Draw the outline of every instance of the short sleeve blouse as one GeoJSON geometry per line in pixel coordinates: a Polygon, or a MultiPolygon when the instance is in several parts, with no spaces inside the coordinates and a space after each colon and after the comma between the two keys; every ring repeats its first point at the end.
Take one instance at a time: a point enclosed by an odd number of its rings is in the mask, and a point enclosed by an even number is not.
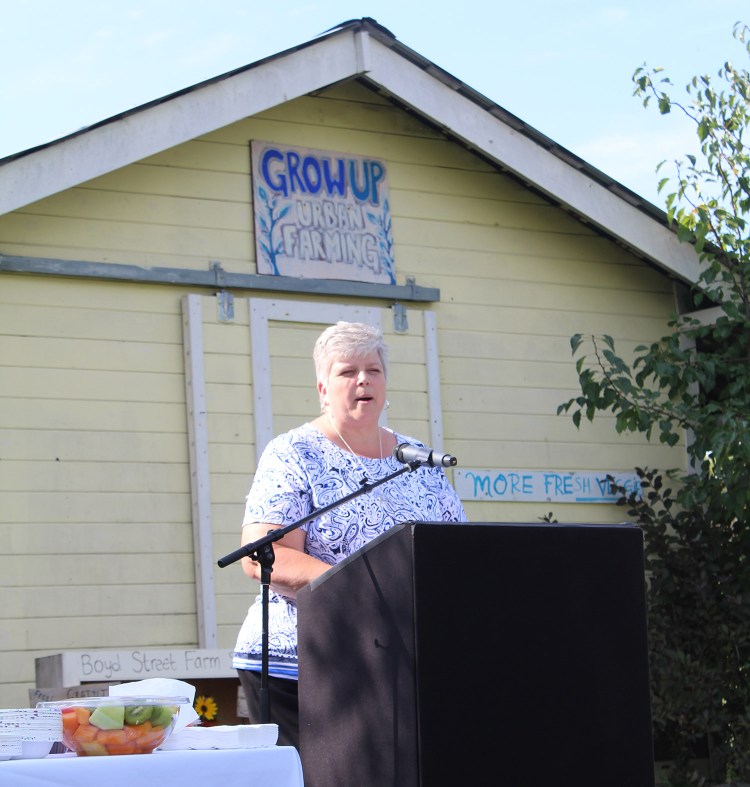
{"type": "MultiPolygon", "coordinates": [[[[256,522],[285,525],[298,521],[356,491],[365,476],[370,484],[405,466],[392,456],[376,459],[357,456],[338,447],[311,424],[306,424],[273,439],[263,453],[246,504],[244,524],[256,522]]],[[[306,533],[305,552],[329,564],[336,564],[396,524],[410,521],[447,522],[466,522],[466,515],[460,500],[441,469],[423,466],[414,471],[406,472],[376,488],[326,512],[300,527],[306,533]]],[[[269,649],[272,655],[271,672],[296,678],[296,605],[294,601],[271,591],[269,615],[269,649]],[[293,674],[285,674],[284,662],[293,674]]],[[[237,641],[234,664],[236,668],[255,668],[260,654],[260,599],[250,609],[237,641]]],[[[398,443],[423,444],[413,438],[395,434],[398,443]]]]}

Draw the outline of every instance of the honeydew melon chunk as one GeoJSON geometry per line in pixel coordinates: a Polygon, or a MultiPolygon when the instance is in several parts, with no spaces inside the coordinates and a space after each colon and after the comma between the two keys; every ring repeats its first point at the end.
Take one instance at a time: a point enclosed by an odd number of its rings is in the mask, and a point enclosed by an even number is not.
{"type": "Polygon", "coordinates": [[[92,713],[89,720],[90,724],[99,728],[108,730],[117,729],[122,729],[124,726],[124,721],[125,709],[124,705],[103,705],[96,708],[92,713]]]}
{"type": "Polygon", "coordinates": [[[90,756],[99,756],[108,755],[109,753],[104,745],[96,741],[90,741],[81,743],[81,749],[84,754],[90,756]]]}

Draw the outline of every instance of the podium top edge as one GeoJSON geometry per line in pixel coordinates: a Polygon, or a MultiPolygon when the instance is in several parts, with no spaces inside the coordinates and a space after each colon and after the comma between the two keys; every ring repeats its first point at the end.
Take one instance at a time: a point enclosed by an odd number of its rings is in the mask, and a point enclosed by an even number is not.
{"type": "Polygon", "coordinates": [[[642,532],[638,526],[630,522],[612,523],[564,523],[532,522],[473,522],[407,521],[395,525],[374,538],[360,549],[349,555],[301,589],[302,596],[310,593],[330,579],[349,564],[384,541],[407,529],[412,533],[440,528],[499,528],[504,530],[525,529],[560,531],[568,530],[631,531],[642,532]]]}
{"type": "Polygon", "coordinates": [[[466,527],[465,526],[519,528],[540,528],[561,529],[565,528],[640,529],[636,524],[630,522],[608,523],[544,522],[471,522],[423,522],[409,521],[402,526],[418,527],[423,526],[439,526],[443,527],[447,525],[466,527]]]}

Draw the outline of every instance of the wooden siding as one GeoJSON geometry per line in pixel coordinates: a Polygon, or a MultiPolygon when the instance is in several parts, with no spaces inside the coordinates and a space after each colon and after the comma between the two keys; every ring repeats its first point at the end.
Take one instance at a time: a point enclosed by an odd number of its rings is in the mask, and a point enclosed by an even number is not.
{"type": "Polygon", "coordinates": [[[139,641],[155,646],[195,642],[195,601],[180,311],[172,290],[3,274],[0,281],[0,538],[5,546],[0,557],[3,638],[0,647],[0,704],[6,707],[23,706],[29,701],[25,689],[34,685],[34,656],[71,648],[124,647],[139,641]]]}
{"type": "MultiPolygon", "coordinates": [[[[214,298],[207,297],[202,300],[205,371],[207,394],[213,541],[216,558],[229,553],[239,546],[240,525],[244,512],[244,500],[252,482],[256,464],[252,405],[248,299],[235,298],[235,318],[232,323],[219,322],[214,298]]],[[[320,411],[312,354],[314,342],[322,329],[320,325],[295,322],[271,321],[268,332],[274,432],[278,434],[316,417],[320,411]]],[[[388,424],[405,433],[422,436],[429,432],[427,385],[424,352],[424,332],[421,318],[407,336],[393,333],[390,312],[386,309],[381,317],[389,349],[389,396],[393,402],[388,411],[388,424]]],[[[247,580],[237,563],[215,573],[218,647],[231,648],[236,640],[238,625],[258,590],[258,583],[247,580]]]]}
{"type": "MultiPolygon", "coordinates": [[[[615,434],[611,418],[575,430],[569,418],[555,416],[556,406],[578,391],[568,338],[575,332],[610,333],[626,350],[659,337],[674,306],[670,283],[663,275],[378,96],[352,83],[289,103],[0,217],[1,254],[207,270],[215,260],[228,272],[255,273],[249,140],[260,139],[382,158],[387,161],[398,279],[441,289],[440,303],[408,307],[409,333],[395,335],[387,303],[369,303],[384,308],[384,327],[394,348],[388,419],[392,428],[424,438],[429,432],[420,310],[433,309],[437,317],[444,445],[466,467],[542,470],[632,469],[636,465],[670,467],[683,464],[683,452],[615,434]]],[[[33,657],[66,649],[197,644],[181,307],[186,288],[5,274],[0,279],[0,535],[8,547],[0,558],[3,638],[0,642],[0,706],[23,705],[33,680],[33,657]]],[[[254,435],[247,293],[235,293],[235,320],[220,323],[211,291],[205,291],[202,309],[213,541],[216,558],[237,548],[244,498],[254,471],[254,435]]],[[[309,351],[320,328],[278,324],[270,333],[276,432],[313,417],[319,410],[309,351]]],[[[255,588],[236,567],[215,571],[218,647],[231,647],[255,588]]],[[[466,510],[475,521],[535,521],[549,512],[550,504],[470,502],[466,510]]],[[[552,511],[560,521],[619,521],[624,510],[608,505],[566,505],[552,511]]]]}

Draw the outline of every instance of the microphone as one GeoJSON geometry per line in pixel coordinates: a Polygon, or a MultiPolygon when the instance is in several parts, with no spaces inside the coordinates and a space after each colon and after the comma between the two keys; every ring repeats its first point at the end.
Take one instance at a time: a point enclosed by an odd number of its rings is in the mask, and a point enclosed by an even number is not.
{"type": "Polygon", "coordinates": [[[393,455],[397,460],[405,464],[418,464],[422,465],[426,464],[432,467],[438,466],[445,467],[457,465],[457,458],[449,454],[442,454],[425,447],[420,447],[406,443],[398,444],[394,449],[393,455]]]}

